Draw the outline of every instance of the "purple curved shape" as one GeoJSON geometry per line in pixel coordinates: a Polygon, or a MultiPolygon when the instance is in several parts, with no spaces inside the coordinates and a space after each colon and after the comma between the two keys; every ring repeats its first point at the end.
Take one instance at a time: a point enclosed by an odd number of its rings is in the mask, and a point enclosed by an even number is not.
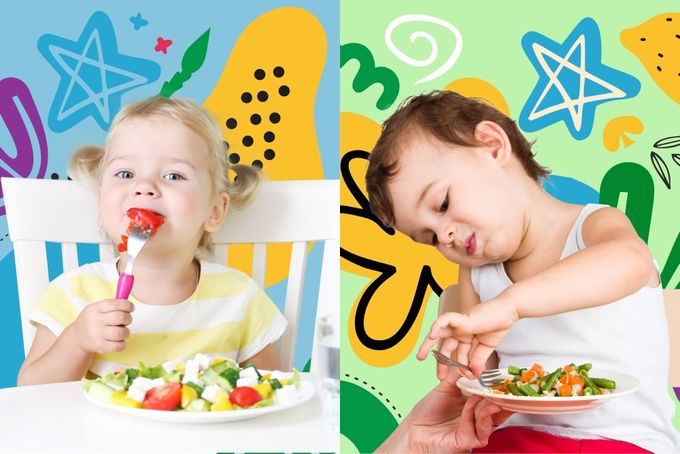
{"type": "Polygon", "coordinates": [[[676,397],[680,403],[680,387],[673,387],[673,389],[675,393],[676,397]]]}
{"type": "MultiPolygon", "coordinates": [[[[42,121],[30,90],[24,82],[16,78],[5,78],[0,81],[0,117],[4,122],[14,142],[17,152],[16,156],[12,157],[0,147],[0,177],[29,177],[35,166],[35,155],[29,132],[28,125],[25,123],[17,103],[20,103],[25,111],[37,138],[40,149],[38,167],[36,178],[41,178],[45,176],[47,165],[47,156],[48,152],[47,141],[42,121]]],[[[5,215],[5,207],[3,203],[0,207],[0,216],[5,215]]],[[[3,192],[0,184],[0,200],[3,196],[3,192]]]]}

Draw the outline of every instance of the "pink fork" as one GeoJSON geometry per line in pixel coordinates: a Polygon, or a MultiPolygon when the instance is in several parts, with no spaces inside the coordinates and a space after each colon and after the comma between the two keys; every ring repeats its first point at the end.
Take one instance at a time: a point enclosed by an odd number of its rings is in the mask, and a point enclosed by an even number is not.
{"type": "Polygon", "coordinates": [[[134,226],[128,236],[127,249],[128,257],[127,264],[124,271],[120,276],[118,281],[116,293],[116,299],[127,299],[131,292],[134,282],[133,269],[136,258],[141,251],[151,233],[151,229],[143,230],[138,226],[134,226]]]}

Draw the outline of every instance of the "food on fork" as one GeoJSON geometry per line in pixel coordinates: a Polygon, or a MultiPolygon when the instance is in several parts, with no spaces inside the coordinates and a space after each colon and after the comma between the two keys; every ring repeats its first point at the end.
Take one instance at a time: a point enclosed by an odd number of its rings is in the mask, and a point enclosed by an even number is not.
{"type": "Polygon", "coordinates": [[[231,360],[215,356],[211,358],[207,355],[198,353],[192,359],[171,361],[151,367],[140,362],[140,367],[115,371],[94,380],[82,379],[83,387],[90,398],[96,400],[117,405],[143,409],[169,411],[206,412],[227,411],[257,408],[293,402],[298,398],[298,391],[300,384],[300,376],[297,370],[290,372],[277,371],[262,373],[251,364],[243,368],[231,360]]]}
{"type": "Polygon", "coordinates": [[[139,208],[131,208],[127,211],[127,215],[130,219],[130,222],[125,234],[121,236],[121,241],[118,245],[118,251],[122,253],[127,251],[127,243],[129,234],[133,227],[137,226],[144,230],[151,229],[151,235],[153,235],[156,231],[164,222],[164,216],[150,210],[139,208]]]}
{"type": "Polygon", "coordinates": [[[572,363],[559,368],[551,373],[546,373],[541,365],[535,363],[530,369],[513,366],[508,366],[508,374],[513,377],[503,383],[490,389],[491,393],[510,394],[518,396],[543,397],[565,397],[588,396],[611,393],[616,387],[615,381],[605,378],[590,377],[589,372],[593,366],[590,362],[578,366],[572,363]]]}

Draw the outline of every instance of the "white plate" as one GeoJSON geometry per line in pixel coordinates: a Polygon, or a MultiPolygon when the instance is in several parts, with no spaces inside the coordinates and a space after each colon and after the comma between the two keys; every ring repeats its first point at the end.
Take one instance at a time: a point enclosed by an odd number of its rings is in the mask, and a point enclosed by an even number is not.
{"type": "MultiPolygon", "coordinates": [[[[508,395],[493,393],[489,389],[482,387],[476,379],[472,380],[462,377],[457,381],[457,385],[465,395],[479,395],[507,410],[518,413],[541,414],[560,414],[584,412],[595,408],[611,399],[617,398],[634,392],[639,389],[640,381],[630,375],[604,370],[594,370],[588,373],[595,377],[607,378],[615,381],[617,388],[610,394],[605,394],[589,396],[563,397],[535,397],[508,395]]],[[[507,373],[507,369],[501,369],[508,377],[512,377],[507,373]]]]}
{"type": "Polygon", "coordinates": [[[193,412],[153,410],[127,407],[99,401],[93,399],[84,391],[86,399],[95,405],[103,408],[144,418],[163,422],[199,424],[229,422],[250,419],[262,416],[271,413],[280,411],[297,406],[309,400],[314,394],[314,387],[309,381],[301,381],[298,391],[298,397],[295,401],[284,404],[276,404],[271,406],[252,409],[216,412],[193,412]]]}

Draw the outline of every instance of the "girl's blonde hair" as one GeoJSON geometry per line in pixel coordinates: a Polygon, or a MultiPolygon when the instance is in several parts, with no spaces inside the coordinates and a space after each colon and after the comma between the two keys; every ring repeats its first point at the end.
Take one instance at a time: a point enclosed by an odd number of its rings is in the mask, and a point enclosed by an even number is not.
{"type": "MultiPolygon", "coordinates": [[[[68,173],[73,180],[96,188],[100,187],[105,152],[118,127],[133,119],[166,118],[177,120],[205,140],[208,146],[210,163],[209,171],[215,195],[223,191],[228,195],[231,205],[242,207],[248,204],[259,187],[262,177],[260,171],[252,166],[244,165],[230,166],[227,157],[227,146],[219,127],[208,113],[193,102],[185,99],[160,97],[156,96],[127,105],[116,116],[107,135],[104,147],[96,146],[86,146],[76,151],[70,159],[68,173]],[[229,170],[234,170],[237,176],[232,183],[229,179],[229,170]]],[[[209,232],[204,232],[197,247],[203,252],[212,253],[214,246],[209,232]]]]}

